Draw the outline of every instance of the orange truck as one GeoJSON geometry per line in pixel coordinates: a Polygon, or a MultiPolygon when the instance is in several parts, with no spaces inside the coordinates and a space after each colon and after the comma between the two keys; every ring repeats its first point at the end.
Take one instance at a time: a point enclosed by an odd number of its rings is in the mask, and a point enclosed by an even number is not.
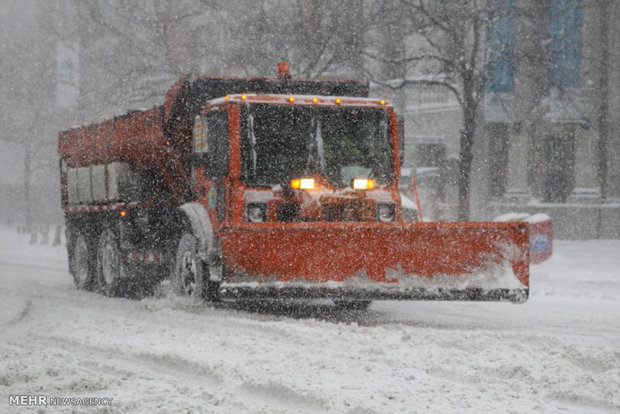
{"type": "Polygon", "coordinates": [[[151,290],[167,277],[175,292],[201,300],[246,299],[328,298],[343,306],[363,308],[375,299],[526,301],[529,290],[529,241],[526,223],[470,222],[423,223],[403,222],[398,182],[404,142],[403,131],[393,107],[387,100],[368,98],[368,82],[356,80],[292,78],[282,63],[277,78],[186,76],[174,84],[166,94],[163,105],[110,119],[101,123],[63,131],[59,135],[62,205],[65,211],[69,268],[78,288],[98,290],[108,295],[130,295],[151,290]]]}

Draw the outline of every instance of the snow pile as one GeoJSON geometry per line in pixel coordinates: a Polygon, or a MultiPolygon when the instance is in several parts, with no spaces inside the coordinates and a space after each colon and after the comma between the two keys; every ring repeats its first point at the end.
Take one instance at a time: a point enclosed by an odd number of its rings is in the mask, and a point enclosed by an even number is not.
{"type": "Polygon", "coordinates": [[[524,221],[530,223],[538,223],[547,221],[551,220],[550,216],[546,214],[542,213],[538,213],[531,215],[528,213],[523,213],[511,212],[500,215],[494,218],[493,221],[497,222],[524,221]]]}

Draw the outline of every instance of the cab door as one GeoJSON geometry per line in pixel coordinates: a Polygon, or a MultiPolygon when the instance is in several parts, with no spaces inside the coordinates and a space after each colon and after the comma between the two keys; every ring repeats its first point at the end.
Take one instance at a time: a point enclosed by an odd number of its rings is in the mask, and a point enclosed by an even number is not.
{"type": "Polygon", "coordinates": [[[193,157],[194,175],[199,198],[206,206],[214,227],[228,219],[227,215],[229,198],[228,184],[229,158],[228,109],[216,107],[207,112],[206,116],[196,117],[194,124],[193,137],[193,143],[194,153],[193,157]]]}

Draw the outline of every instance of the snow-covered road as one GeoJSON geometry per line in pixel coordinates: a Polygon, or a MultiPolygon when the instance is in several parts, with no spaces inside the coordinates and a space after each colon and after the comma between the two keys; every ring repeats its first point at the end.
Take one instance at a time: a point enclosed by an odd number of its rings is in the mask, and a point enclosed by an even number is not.
{"type": "MultiPolygon", "coordinates": [[[[531,268],[532,294],[527,304],[442,302],[375,302],[367,312],[341,312],[327,303],[267,304],[255,310],[244,304],[225,304],[219,307],[197,306],[178,298],[116,299],[76,290],[66,268],[65,247],[29,246],[27,237],[2,229],[0,243],[0,413],[35,411],[40,409],[9,406],[9,395],[30,394],[57,397],[113,397],[111,407],[65,407],[66,412],[120,412],[312,413],[513,412],[620,412],[620,241],[557,242],[552,260],[531,268]]],[[[64,411],[57,407],[48,407],[43,412],[64,411]]]]}

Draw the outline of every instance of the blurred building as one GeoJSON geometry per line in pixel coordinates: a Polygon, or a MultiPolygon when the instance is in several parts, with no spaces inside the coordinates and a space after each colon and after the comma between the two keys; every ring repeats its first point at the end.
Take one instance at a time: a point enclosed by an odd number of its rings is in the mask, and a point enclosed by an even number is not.
{"type": "MultiPolygon", "coordinates": [[[[620,102],[620,37],[616,29],[620,16],[620,10],[607,0],[555,0],[545,1],[529,0],[516,3],[514,15],[500,23],[503,33],[500,40],[514,44],[512,55],[508,55],[503,70],[492,74],[485,98],[484,124],[477,148],[477,170],[481,171],[483,184],[476,195],[482,206],[490,205],[485,214],[489,217],[507,211],[545,212],[552,217],[557,238],[573,238],[620,237],[620,102]]],[[[489,47],[493,48],[494,34],[489,33],[489,47]]]]}
{"type": "MultiPolygon", "coordinates": [[[[488,220],[504,212],[546,213],[552,217],[556,236],[560,238],[593,238],[620,237],[620,70],[620,33],[616,29],[620,20],[620,11],[611,0],[502,0],[508,11],[487,33],[488,55],[496,61],[491,70],[475,139],[471,189],[471,220],[488,220]]],[[[412,85],[402,89],[400,111],[406,116],[406,151],[405,166],[427,171],[428,167],[437,167],[442,177],[439,219],[450,220],[456,217],[457,190],[456,183],[462,111],[452,93],[440,87],[412,85]]]]}

